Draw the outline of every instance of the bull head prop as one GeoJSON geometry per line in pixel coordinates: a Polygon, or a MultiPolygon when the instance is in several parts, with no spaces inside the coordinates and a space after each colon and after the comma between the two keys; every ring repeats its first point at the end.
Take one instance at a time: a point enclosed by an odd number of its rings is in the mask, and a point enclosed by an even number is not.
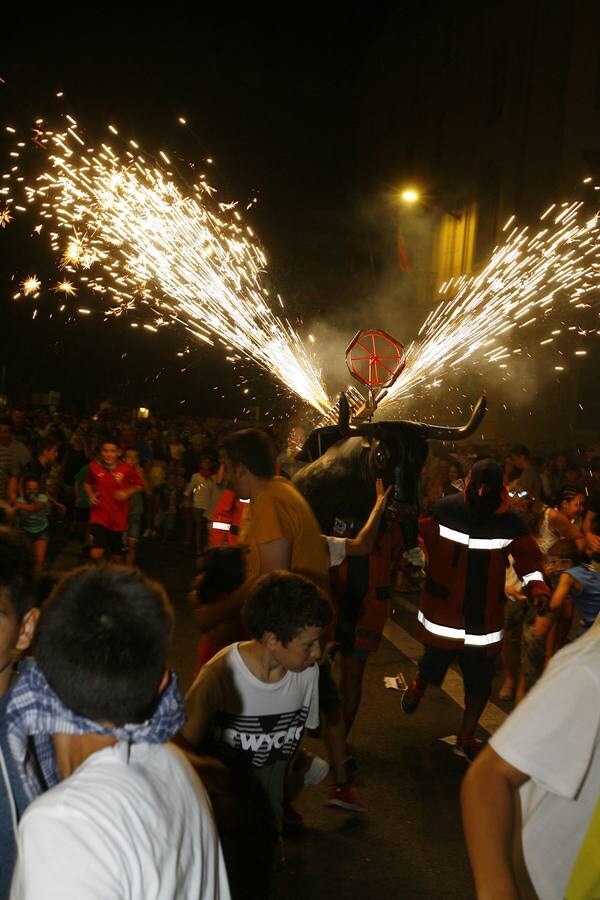
{"type": "Polygon", "coordinates": [[[364,422],[356,426],[351,424],[349,407],[346,395],[342,394],[339,401],[338,425],[314,429],[296,459],[309,463],[293,478],[296,486],[309,502],[325,534],[332,534],[335,518],[351,518],[361,525],[366,520],[375,498],[375,479],[381,478],[385,486],[394,485],[393,503],[408,516],[416,516],[416,490],[419,476],[428,452],[427,440],[459,441],[467,438],[474,433],[481,423],[486,411],[486,396],[479,397],[467,424],[459,427],[447,427],[409,421],[364,422]]]}

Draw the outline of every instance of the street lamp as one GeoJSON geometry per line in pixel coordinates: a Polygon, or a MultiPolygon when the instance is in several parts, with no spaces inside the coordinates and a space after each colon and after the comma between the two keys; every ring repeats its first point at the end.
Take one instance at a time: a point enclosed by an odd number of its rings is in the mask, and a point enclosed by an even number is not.
{"type": "Polygon", "coordinates": [[[413,188],[406,188],[401,192],[400,197],[403,202],[410,205],[414,204],[420,200],[420,193],[413,188]]]}
{"type": "Polygon", "coordinates": [[[425,210],[436,210],[450,216],[459,222],[462,218],[462,211],[449,208],[438,200],[438,198],[432,199],[428,194],[425,198],[415,187],[408,186],[400,192],[399,196],[401,201],[407,206],[411,206],[419,202],[425,210]]]}

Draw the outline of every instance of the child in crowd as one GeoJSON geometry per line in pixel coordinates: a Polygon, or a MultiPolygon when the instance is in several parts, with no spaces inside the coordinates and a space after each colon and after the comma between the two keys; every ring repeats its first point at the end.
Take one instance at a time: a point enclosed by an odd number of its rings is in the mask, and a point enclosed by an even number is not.
{"type": "Polygon", "coordinates": [[[27,798],[16,766],[9,751],[7,737],[6,709],[12,693],[16,657],[28,649],[32,640],[38,611],[34,607],[34,558],[31,547],[25,537],[14,530],[0,526],[0,900],[7,900],[16,856],[17,822],[27,806],[27,798]]]}
{"type": "Polygon", "coordinates": [[[83,567],[64,577],[41,610],[34,659],[22,670],[7,711],[9,745],[13,758],[24,767],[26,789],[31,797],[40,792],[38,772],[27,769],[27,750],[33,737],[46,785],[50,788],[30,804],[19,824],[17,861],[10,900],[77,900],[94,897],[135,900],[228,900],[230,893],[210,807],[202,785],[183,754],[168,742],[185,720],[175,676],[165,669],[174,614],[162,587],[131,568],[107,565],[83,567]]]}
{"type": "Polygon", "coordinates": [[[17,498],[16,504],[20,528],[33,543],[34,548],[36,572],[40,573],[44,567],[49,537],[49,501],[48,496],[40,491],[40,482],[35,478],[25,476],[23,483],[23,495],[17,498]]]}
{"type": "MultiPolygon", "coordinates": [[[[137,551],[137,547],[142,531],[142,523],[144,511],[144,494],[141,492],[132,495],[130,499],[127,534],[128,547],[126,560],[128,565],[133,566],[135,563],[137,551]]],[[[140,465],[138,452],[134,449],[126,449],[124,456],[124,462],[136,472],[143,484],[145,493],[150,494],[149,489],[145,479],[143,470],[140,465]]]]}
{"type": "Polygon", "coordinates": [[[560,540],[550,550],[551,566],[560,575],[549,604],[548,615],[537,617],[535,625],[536,634],[540,639],[544,638],[556,616],[559,614],[565,603],[571,601],[581,620],[580,634],[588,630],[600,612],[600,575],[594,571],[590,564],[582,562],[578,548],[574,541],[560,540]]]}
{"type": "MultiPolygon", "coordinates": [[[[240,797],[253,796],[254,815],[266,817],[260,826],[262,835],[275,835],[281,824],[284,789],[289,767],[299,747],[305,727],[314,728],[319,725],[318,668],[315,664],[321,655],[320,640],[324,628],[331,621],[331,607],[326,598],[312,582],[302,576],[282,571],[274,571],[260,578],[243,608],[243,623],[251,639],[226,647],[203,667],[189,691],[186,700],[188,719],[181,732],[184,744],[196,751],[217,757],[231,772],[240,797]]],[[[256,877],[268,882],[268,870],[259,874],[254,867],[256,877]]],[[[242,852],[242,842],[238,841],[234,852],[242,852]]],[[[271,867],[267,852],[266,869],[271,867]]]]}
{"type": "Polygon", "coordinates": [[[195,550],[197,557],[202,555],[208,543],[208,533],[211,520],[210,515],[220,493],[213,476],[214,462],[213,458],[207,454],[202,454],[198,471],[193,474],[184,491],[184,496],[187,502],[191,503],[195,541],[195,550]]]}
{"type": "MultiPolygon", "coordinates": [[[[204,604],[219,601],[242,585],[245,579],[245,548],[238,546],[210,547],[203,558],[200,573],[189,596],[190,603],[194,609],[204,604]]],[[[245,637],[241,620],[237,616],[234,621],[220,623],[201,636],[197,652],[196,674],[217,652],[237,638],[245,637]]]]}
{"type": "Polygon", "coordinates": [[[166,479],[167,467],[167,461],[163,458],[156,456],[150,464],[148,471],[148,483],[151,493],[148,513],[147,518],[147,526],[143,537],[151,537],[156,536],[156,518],[160,509],[160,489],[166,479]]]}
{"type": "Polygon", "coordinates": [[[128,548],[126,542],[130,500],[133,495],[143,492],[145,488],[143,480],[137,472],[119,459],[120,450],[116,439],[108,438],[101,443],[99,457],[90,463],[84,486],[91,504],[90,517],[90,557],[97,562],[106,555],[110,559],[121,561],[128,548]]]}

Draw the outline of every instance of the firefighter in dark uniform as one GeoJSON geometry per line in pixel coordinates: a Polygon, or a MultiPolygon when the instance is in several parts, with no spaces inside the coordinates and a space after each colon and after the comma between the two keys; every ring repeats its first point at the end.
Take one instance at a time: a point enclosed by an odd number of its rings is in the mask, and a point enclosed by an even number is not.
{"type": "Polygon", "coordinates": [[[419,525],[427,559],[427,575],[420,601],[418,616],[419,635],[425,646],[417,674],[402,698],[402,708],[408,715],[415,712],[428,684],[441,685],[450,665],[457,660],[462,672],[465,690],[465,710],[455,752],[471,761],[482,745],[475,737],[475,730],[491,693],[496,660],[502,646],[505,598],[505,579],[510,553],[516,573],[522,581],[529,601],[539,606],[550,596],[544,577],[541,551],[518,513],[509,507],[500,465],[489,458],[474,464],[464,492],[443,498],[433,507],[430,516],[421,519],[419,525]]]}

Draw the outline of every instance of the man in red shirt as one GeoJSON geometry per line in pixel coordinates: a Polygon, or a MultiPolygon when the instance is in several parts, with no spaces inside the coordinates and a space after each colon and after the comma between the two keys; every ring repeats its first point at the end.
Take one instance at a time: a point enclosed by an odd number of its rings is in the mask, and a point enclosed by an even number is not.
{"type": "Polygon", "coordinates": [[[127,549],[127,534],[129,507],[129,500],[131,496],[144,490],[143,481],[133,468],[119,460],[119,450],[117,442],[107,438],[100,446],[100,458],[90,463],[84,487],[91,503],[90,518],[90,555],[93,560],[100,560],[106,552],[115,560],[122,562],[127,549]]]}

